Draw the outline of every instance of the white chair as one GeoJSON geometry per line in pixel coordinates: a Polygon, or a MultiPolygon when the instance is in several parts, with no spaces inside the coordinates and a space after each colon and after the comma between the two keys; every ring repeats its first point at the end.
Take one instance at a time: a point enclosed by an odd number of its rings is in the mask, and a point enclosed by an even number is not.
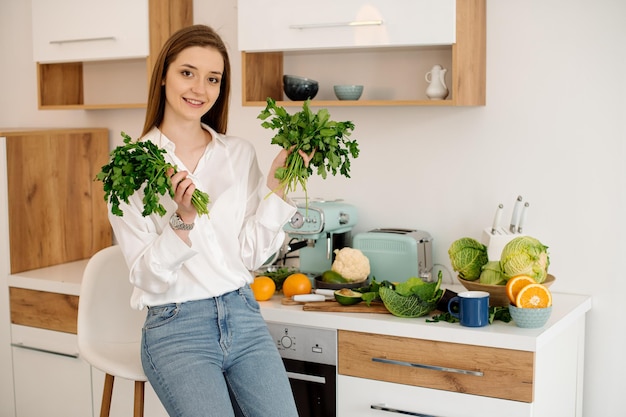
{"type": "Polygon", "coordinates": [[[134,417],[143,417],[145,383],[147,379],[142,368],[140,354],[141,329],[145,319],[145,312],[132,309],[129,304],[132,287],[129,281],[129,271],[119,246],[115,245],[101,250],[89,260],[83,275],[78,308],[78,347],[81,357],[90,364],[106,374],[100,416],[104,417],[109,415],[115,377],[120,377],[135,382],[134,397],[134,417]]]}

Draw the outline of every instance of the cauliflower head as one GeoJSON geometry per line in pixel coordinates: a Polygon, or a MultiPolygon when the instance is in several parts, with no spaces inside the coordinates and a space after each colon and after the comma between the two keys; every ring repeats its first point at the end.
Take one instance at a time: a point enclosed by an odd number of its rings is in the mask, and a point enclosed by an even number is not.
{"type": "Polygon", "coordinates": [[[349,282],[358,282],[365,281],[370,273],[370,265],[369,260],[360,250],[348,247],[334,250],[335,258],[331,266],[332,270],[338,273],[349,282]]]}

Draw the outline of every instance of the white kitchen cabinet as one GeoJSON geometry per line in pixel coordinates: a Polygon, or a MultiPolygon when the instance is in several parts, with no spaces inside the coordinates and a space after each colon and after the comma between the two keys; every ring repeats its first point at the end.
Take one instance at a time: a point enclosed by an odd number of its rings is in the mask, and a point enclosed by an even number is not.
{"type": "MultiPolygon", "coordinates": [[[[585,316],[592,306],[590,297],[581,295],[553,293],[553,311],[548,323],[542,328],[526,329],[498,321],[481,328],[464,327],[457,323],[429,323],[423,318],[407,319],[385,314],[378,314],[305,311],[302,307],[282,305],[280,298],[260,303],[264,320],[275,323],[333,329],[338,330],[337,416],[383,417],[397,415],[424,415],[442,417],[582,417],[585,328],[585,316]]],[[[456,285],[449,289],[462,292],[463,287],[456,285]]]]}
{"type": "Polygon", "coordinates": [[[24,326],[12,325],[13,366],[16,409],[16,417],[44,416],[49,417],[83,417],[92,415],[91,374],[91,366],[78,357],[76,335],[24,326]]]}
{"type": "Polygon", "coordinates": [[[32,16],[33,50],[34,61],[43,63],[84,61],[148,57],[149,50],[148,0],[32,0],[32,16]]]}
{"type": "Polygon", "coordinates": [[[486,56],[486,0],[416,0],[372,1],[354,0],[335,2],[328,0],[312,3],[301,0],[279,0],[271,2],[261,2],[257,0],[238,0],[238,30],[239,48],[242,53],[242,103],[246,106],[265,106],[268,96],[284,106],[301,106],[302,102],[286,100],[282,86],[282,74],[298,75],[319,81],[319,91],[312,101],[313,106],[453,106],[485,104],[486,56]],[[427,82],[424,75],[437,63],[448,70],[446,83],[450,94],[445,100],[429,100],[426,94],[427,82]],[[333,91],[334,84],[364,84],[363,96],[358,100],[337,100],[333,91]]]}
{"type": "Polygon", "coordinates": [[[108,109],[145,107],[148,84],[154,62],[164,42],[177,30],[193,23],[193,0],[32,0],[33,54],[37,67],[38,103],[39,109],[108,109]]]}
{"type": "Polygon", "coordinates": [[[505,409],[507,417],[568,417],[581,416],[582,411],[579,406],[581,387],[584,322],[584,317],[564,328],[534,352],[445,342],[342,331],[338,331],[338,415],[382,416],[388,413],[372,407],[387,407],[401,413],[410,412],[445,417],[501,417],[505,409]],[[358,392],[359,396],[349,396],[350,392],[358,392]]]}
{"type": "Polygon", "coordinates": [[[456,0],[369,0],[343,0],[339,2],[332,0],[319,0],[313,3],[306,0],[275,0],[271,2],[263,2],[256,0],[238,0],[239,49],[245,51],[278,51],[329,48],[348,48],[394,46],[437,45],[451,45],[455,42],[456,0]]]}
{"type": "Polygon", "coordinates": [[[528,416],[532,406],[526,403],[469,395],[416,387],[400,384],[384,382],[368,379],[339,375],[337,389],[338,397],[337,416],[382,417],[389,417],[397,415],[406,415],[442,417],[519,417],[528,416]]]}

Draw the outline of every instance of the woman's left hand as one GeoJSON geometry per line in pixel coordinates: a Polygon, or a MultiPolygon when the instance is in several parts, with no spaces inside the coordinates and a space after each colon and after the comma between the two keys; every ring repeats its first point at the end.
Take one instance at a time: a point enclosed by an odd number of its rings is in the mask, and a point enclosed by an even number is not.
{"type": "MultiPolygon", "coordinates": [[[[282,149],[278,154],[273,161],[269,172],[267,178],[267,185],[269,189],[282,198],[284,198],[284,193],[285,185],[281,185],[279,179],[276,178],[275,173],[278,168],[285,167],[287,158],[291,152],[290,150],[282,149]]],[[[307,154],[302,150],[298,150],[298,152],[303,159],[306,167],[308,167],[311,160],[315,154],[315,149],[309,154],[307,154]]]]}

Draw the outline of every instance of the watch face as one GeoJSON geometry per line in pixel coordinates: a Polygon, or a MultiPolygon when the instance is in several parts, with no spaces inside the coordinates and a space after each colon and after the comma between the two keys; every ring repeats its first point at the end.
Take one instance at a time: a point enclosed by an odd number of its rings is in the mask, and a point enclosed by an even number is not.
{"type": "Polygon", "coordinates": [[[171,227],[175,230],[192,230],[194,226],[194,223],[188,224],[184,223],[177,213],[175,213],[170,219],[170,223],[171,227]]]}

